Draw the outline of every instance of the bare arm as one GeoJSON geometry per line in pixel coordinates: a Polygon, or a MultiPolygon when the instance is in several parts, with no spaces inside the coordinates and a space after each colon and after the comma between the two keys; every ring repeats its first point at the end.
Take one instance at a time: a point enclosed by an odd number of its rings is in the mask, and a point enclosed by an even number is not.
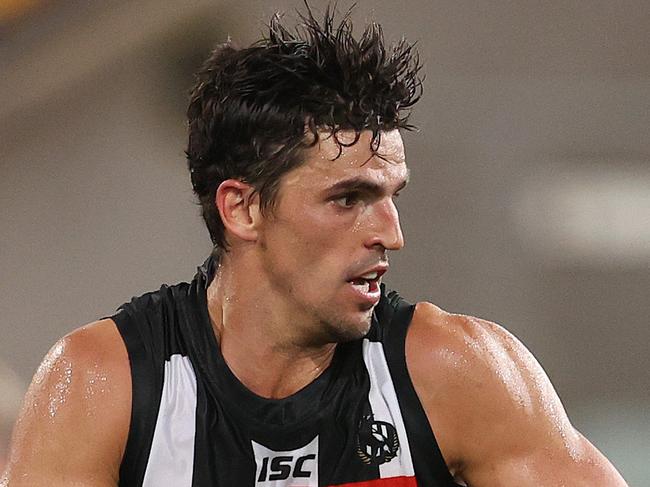
{"type": "Polygon", "coordinates": [[[113,487],[118,485],[119,469],[129,429],[131,401],[130,369],[126,350],[112,320],[104,320],[80,329],[58,341],[43,360],[31,383],[13,433],[6,473],[0,479],[0,487],[17,487],[43,485],[54,487],[113,487]]]}
{"type": "Polygon", "coordinates": [[[514,337],[498,325],[474,318],[449,314],[427,303],[420,303],[417,308],[407,340],[407,362],[416,390],[422,401],[447,463],[454,474],[472,487],[496,487],[518,485],[525,487],[627,487],[625,481],[607,459],[572,426],[557,395],[542,368],[526,348],[514,337]]]}

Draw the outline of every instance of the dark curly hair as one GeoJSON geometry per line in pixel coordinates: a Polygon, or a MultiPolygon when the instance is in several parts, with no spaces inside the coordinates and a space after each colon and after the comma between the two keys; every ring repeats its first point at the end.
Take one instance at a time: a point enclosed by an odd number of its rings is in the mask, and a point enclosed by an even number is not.
{"type": "Polygon", "coordinates": [[[307,3],[307,14],[299,14],[301,23],[292,33],[283,25],[277,13],[270,22],[268,36],[243,49],[236,49],[230,41],[216,48],[197,74],[188,109],[189,141],[186,153],[194,191],[198,197],[217,255],[227,248],[224,227],[215,203],[216,190],[223,180],[234,178],[251,184],[259,194],[262,211],[273,206],[281,177],[302,162],[303,150],[318,143],[320,130],[331,133],[340,150],[357,142],[363,130],[371,130],[373,135],[371,145],[373,152],[379,146],[381,131],[399,128],[410,130],[414,127],[408,123],[409,110],[420,98],[422,82],[419,72],[421,67],[414,45],[403,40],[386,50],[381,27],[376,23],[369,24],[359,39],[354,38],[350,9],[335,26],[335,8],[327,7],[322,22],[317,21],[307,3]],[[350,143],[341,142],[336,136],[339,130],[354,130],[357,138],[350,143]]]}

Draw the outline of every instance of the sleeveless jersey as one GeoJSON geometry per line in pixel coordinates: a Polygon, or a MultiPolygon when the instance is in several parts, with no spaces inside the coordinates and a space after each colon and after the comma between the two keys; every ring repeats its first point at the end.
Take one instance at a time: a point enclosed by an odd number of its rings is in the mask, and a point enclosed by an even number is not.
{"type": "Polygon", "coordinates": [[[162,287],[159,291],[143,295],[122,306],[112,317],[126,345],[131,366],[132,386],[132,408],[130,429],[120,472],[120,487],[324,487],[328,486],[363,487],[455,487],[407,372],[405,357],[405,337],[414,309],[394,292],[389,292],[382,286],[382,296],[374,311],[371,328],[363,339],[337,345],[331,365],[314,381],[293,395],[279,400],[262,398],[249,391],[231,372],[221,354],[207,310],[206,289],[212,277],[214,262],[209,258],[191,282],[162,287]]]}

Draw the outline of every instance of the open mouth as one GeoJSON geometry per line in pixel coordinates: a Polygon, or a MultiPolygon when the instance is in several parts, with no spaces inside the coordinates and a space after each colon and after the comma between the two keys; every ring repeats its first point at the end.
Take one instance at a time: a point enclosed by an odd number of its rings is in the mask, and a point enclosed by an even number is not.
{"type": "Polygon", "coordinates": [[[379,286],[381,277],[385,271],[374,271],[357,277],[349,281],[348,282],[359,292],[363,294],[375,294],[379,292],[379,286]]]}

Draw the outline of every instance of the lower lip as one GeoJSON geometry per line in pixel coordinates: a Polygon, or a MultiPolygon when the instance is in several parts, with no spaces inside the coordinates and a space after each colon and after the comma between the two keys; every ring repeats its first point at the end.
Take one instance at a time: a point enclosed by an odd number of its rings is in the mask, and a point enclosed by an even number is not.
{"type": "Polygon", "coordinates": [[[379,281],[371,281],[368,291],[365,291],[365,286],[363,287],[354,285],[350,282],[347,283],[349,287],[358,299],[366,303],[374,305],[378,303],[380,299],[381,293],[379,281]]]}

